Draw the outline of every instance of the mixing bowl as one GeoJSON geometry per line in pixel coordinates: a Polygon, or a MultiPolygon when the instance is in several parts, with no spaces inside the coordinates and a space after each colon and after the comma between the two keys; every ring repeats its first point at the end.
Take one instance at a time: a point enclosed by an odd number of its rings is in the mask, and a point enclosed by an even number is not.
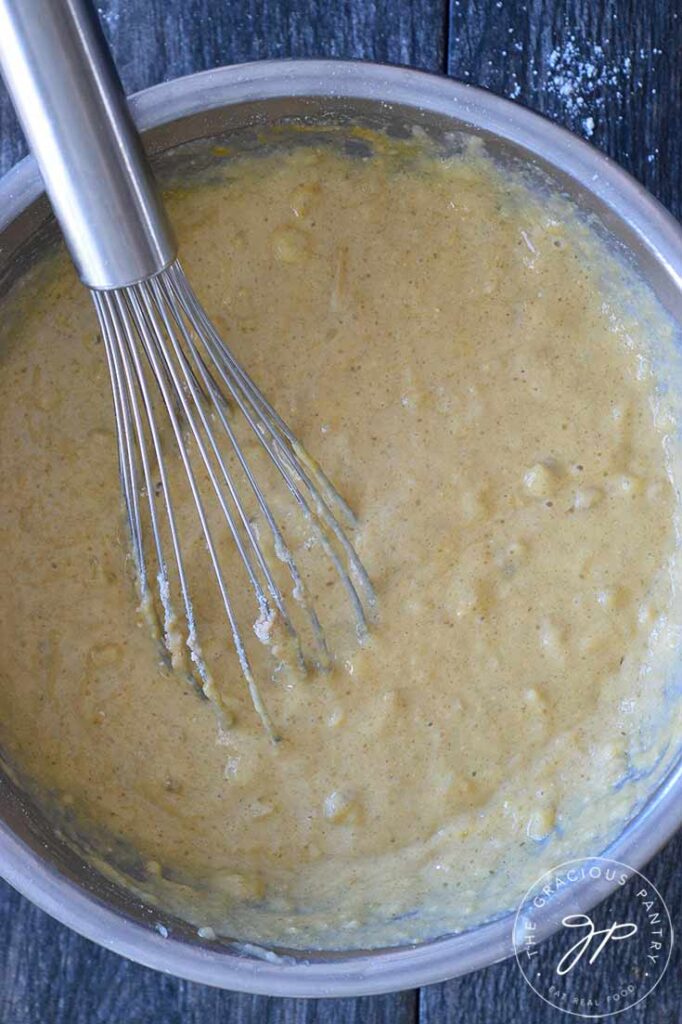
{"type": "MultiPolygon", "coordinates": [[[[682,324],[682,232],[674,220],[631,178],[592,147],[522,107],[472,87],[414,71],[361,63],[320,61],[276,62],[222,68],[156,86],[132,98],[132,107],[148,147],[161,167],[173,167],[172,148],[192,140],[231,136],[258,144],[258,129],[288,122],[360,121],[398,134],[416,126],[440,140],[464,130],[482,137],[495,160],[525,168],[571,198],[650,286],[674,320],[682,324]]],[[[5,878],[31,900],[64,923],[106,947],[149,966],[193,980],[231,989],[286,996],[347,996],[382,992],[432,983],[481,968],[512,953],[512,915],[506,914],[467,932],[410,947],[354,953],[317,953],[269,952],[229,942],[199,938],[195,930],[143,903],[105,878],[71,847],[8,775],[0,781],[0,866],[5,878]]],[[[0,182],[0,297],[57,235],[34,162],[28,157],[0,182]]],[[[642,866],[682,823],[682,764],[680,760],[606,852],[595,850],[634,867],[642,866]]],[[[589,909],[606,891],[590,879],[573,896],[572,911],[589,909]]]]}

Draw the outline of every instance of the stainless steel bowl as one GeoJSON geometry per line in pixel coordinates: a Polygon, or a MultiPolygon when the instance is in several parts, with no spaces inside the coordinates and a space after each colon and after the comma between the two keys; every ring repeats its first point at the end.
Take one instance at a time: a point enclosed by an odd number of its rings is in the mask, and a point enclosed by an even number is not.
{"type": "MultiPolygon", "coordinates": [[[[636,182],[595,149],[526,109],[473,87],[410,70],[360,63],[323,61],[275,62],[221,68],[157,86],[135,96],[131,104],[150,151],[163,161],[163,154],[182,143],[294,119],[358,119],[396,132],[414,124],[438,138],[462,128],[482,136],[496,159],[534,168],[577,203],[623,253],[674,318],[682,325],[682,232],[676,222],[636,182]]],[[[347,996],[382,992],[437,982],[481,968],[511,954],[512,915],[507,915],[467,932],[413,947],[347,954],[289,953],[267,958],[234,944],[201,940],[193,929],[146,906],[94,870],[57,834],[39,810],[7,776],[0,781],[0,868],[5,878],[29,899],[67,925],[104,946],[143,964],[193,980],[230,989],[285,996],[347,996]]],[[[25,271],[55,233],[35,163],[28,157],[0,182],[0,296],[25,271]]],[[[678,763],[605,854],[637,868],[644,864],[682,823],[682,763],[678,763]]],[[[596,882],[586,882],[579,897],[585,911],[606,894],[596,882]]]]}

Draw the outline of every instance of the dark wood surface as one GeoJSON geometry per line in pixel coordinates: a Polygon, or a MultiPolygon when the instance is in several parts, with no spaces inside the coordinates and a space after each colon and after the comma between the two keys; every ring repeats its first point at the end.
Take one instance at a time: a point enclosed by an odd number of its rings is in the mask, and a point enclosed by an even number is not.
{"type": "MultiPolygon", "coordinates": [[[[162,80],[221,64],[271,57],[300,56],[354,57],[408,64],[484,86],[542,112],[588,138],[634,174],[678,217],[682,214],[682,0],[449,0],[326,0],[103,0],[97,5],[127,90],[133,91],[162,80]]],[[[513,961],[428,989],[380,997],[331,1001],[282,1000],[232,994],[166,977],[117,957],[68,931],[0,882],[0,1024],[312,1024],[317,1021],[338,1024],[517,1024],[552,1024],[571,1019],[542,1003],[526,985],[513,961]]],[[[682,952],[678,942],[666,977],[653,995],[621,1018],[627,1024],[679,1024],[682,1020],[682,952]]],[[[645,869],[668,903],[678,927],[682,924],[682,836],[678,836],[645,869]]],[[[5,96],[0,93],[0,172],[4,173],[26,150],[5,96]]]]}

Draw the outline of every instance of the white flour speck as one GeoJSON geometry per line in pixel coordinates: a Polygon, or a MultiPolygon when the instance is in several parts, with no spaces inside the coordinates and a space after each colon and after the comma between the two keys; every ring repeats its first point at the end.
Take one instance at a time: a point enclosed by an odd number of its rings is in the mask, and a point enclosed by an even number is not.
{"type": "MultiPolygon", "coordinates": [[[[560,108],[565,120],[575,129],[580,129],[587,138],[592,137],[596,126],[607,113],[607,97],[615,97],[619,101],[632,85],[633,63],[631,55],[612,61],[602,45],[592,43],[588,40],[569,35],[563,44],[550,52],[544,72],[546,91],[560,108]]],[[[657,58],[663,51],[653,46],[650,51],[639,50],[639,59],[657,58]]]]}

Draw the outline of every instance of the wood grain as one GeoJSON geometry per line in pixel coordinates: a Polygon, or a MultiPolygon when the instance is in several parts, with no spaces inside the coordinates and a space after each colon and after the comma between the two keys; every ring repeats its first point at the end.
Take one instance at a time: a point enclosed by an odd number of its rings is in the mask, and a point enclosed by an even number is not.
{"type": "MultiPolygon", "coordinates": [[[[97,5],[128,92],[163,80],[221,64],[269,57],[344,56],[409,64],[477,83],[532,107],[584,135],[637,176],[678,216],[682,211],[682,143],[679,110],[682,93],[682,4],[677,0],[331,0],[103,0],[97,5]]],[[[121,959],[63,928],[0,882],[0,1024],[319,1024],[407,1024],[417,1019],[428,1024],[557,1024],[565,1018],[533,996],[512,961],[414,994],[335,1001],[280,1000],[227,993],[167,977],[121,959]]],[[[623,1017],[624,1024],[671,1024],[682,1021],[682,951],[678,942],[669,971],[656,994],[623,1017]]],[[[679,922],[682,918],[682,836],[677,839],[646,868],[679,922]]],[[[5,94],[0,89],[0,173],[4,173],[26,150],[5,94]]]]}
{"type": "Polygon", "coordinates": [[[682,215],[682,147],[680,115],[682,96],[682,4],[677,0],[461,0],[450,0],[448,71],[452,76],[483,86],[526,105],[577,132],[610,155],[649,188],[678,218],[682,215]]]}
{"type": "MultiPolygon", "coordinates": [[[[446,65],[447,0],[348,0],[326,3],[315,0],[142,0],[101,0],[97,7],[127,93],[136,91],[155,83],[216,66],[259,59],[318,56],[359,58],[414,66],[426,70],[443,72],[446,65]]],[[[27,150],[4,89],[0,86],[0,173],[5,173],[27,150]]]]}
{"type": "MultiPolygon", "coordinates": [[[[540,1000],[532,991],[522,977],[515,960],[509,960],[468,976],[421,990],[419,1024],[553,1024],[569,1024],[580,1019],[565,1015],[540,1000]]],[[[655,991],[639,1005],[618,1016],[605,1019],[626,1024],[679,1024],[682,1019],[682,944],[678,941],[674,947],[668,970],[655,991]]],[[[642,870],[664,896],[674,922],[682,922],[682,879],[680,869],[682,862],[682,833],[669,846],[642,870]]],[[[594,967],[602,992],[612,991],[616,980],[603,972],[597,959],[594,967]]]]}
{"type": "Polygon", "coordinates": [[[321,1024],[332,1021],[344,1024],[413,1024],[417,1016],[417,994],[413,992],[376,997],[335,1000],[294,1000],[235,994],[188,982],[144,968],[107,951],[75,934],[47,916],[0,882],[0,1023],[5,1024],[232,1024],[321,1024]]]}

